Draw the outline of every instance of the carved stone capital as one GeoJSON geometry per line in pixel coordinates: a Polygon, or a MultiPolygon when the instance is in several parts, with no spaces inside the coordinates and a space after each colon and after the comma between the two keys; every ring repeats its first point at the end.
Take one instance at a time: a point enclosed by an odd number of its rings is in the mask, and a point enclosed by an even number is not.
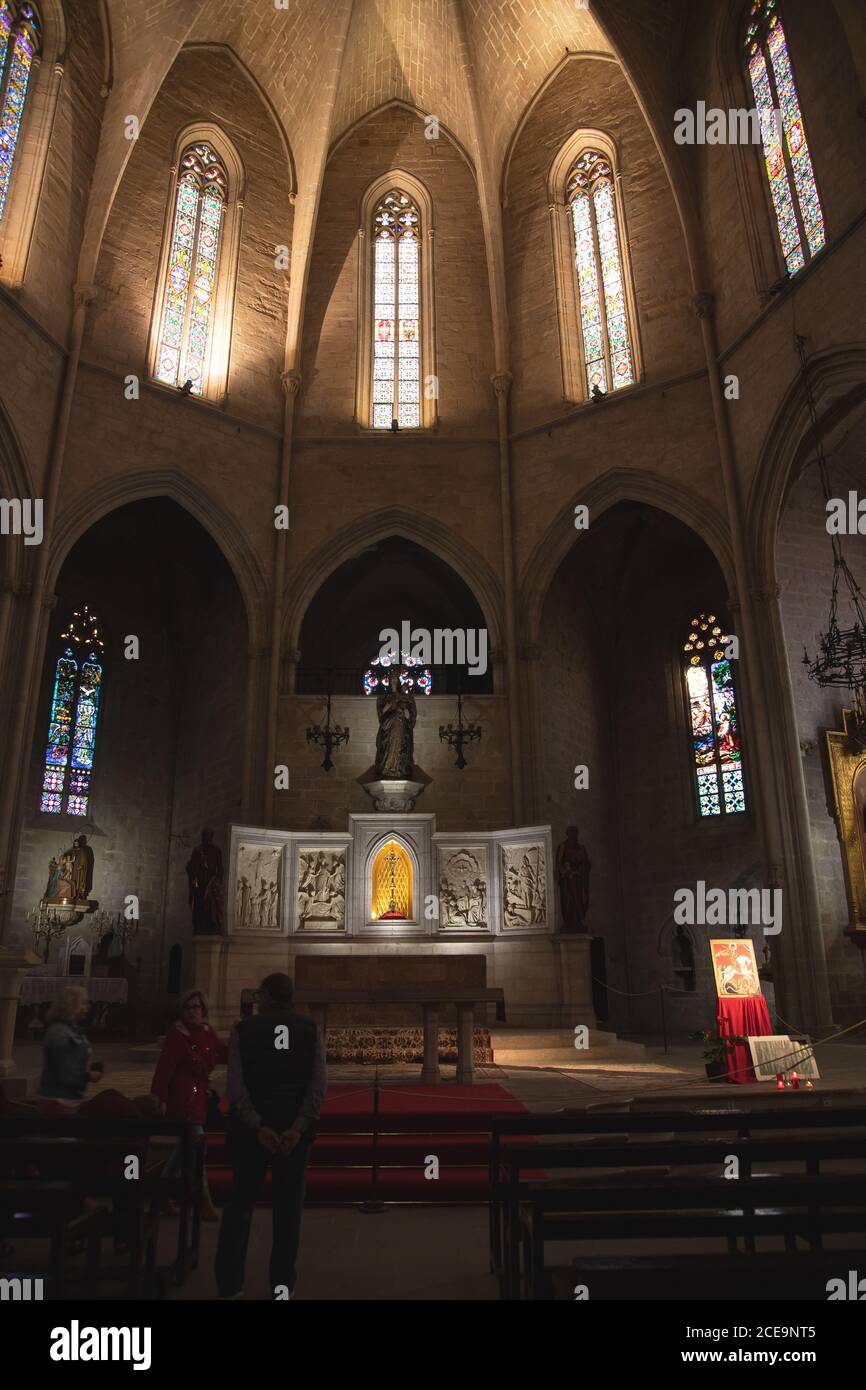
{"type": "Polygon", "coordinates": [[[96,299],[98,295],[98,289],[96,285],[90,284],[76,284],[73,289],[73,296],[74,304],[78,307],[86,307],[96,299]]]}
{"type": "Polygon", "coordinates": [[[286,665],[299,665],[301,659],[302,653],[300,649],[288,649],[283,652],[283,660],[286,665]]]}
{"type": "Polygon", "coordinates": [[[302,377],[300,372],[296,370],[290,370],[281,372],[281,380],[287,395],[292,397],[296,397],[300,390],[302,382],[302,377]]]}
{"type": "Polygon", "coordinates": [[[42,598],[42,606],[48,611],[52,611],[56,608],[58,601],[58,596],[52,592],[44,592],[42,598]]]}
{"type": "Polygon", "coordinates": [[[491,375],[490,379],[497,397],[500,398],[507,395],[510,389],[513,379],[511,372],[498,372],[491,375]]]}
{"type": "Polygon", "coordinates": [[[761,587],[757,587],[750,589],[750,595],[753,600],[763,603],[769,603],[778,599],[781,593],[781,586],[777,583],[761,587]]]}
{"type": "Polygon", "coordinates": [[[714,317],[715,309],[715,297],[712,293],[702,292],[695,296],[692,301],[694,310],[700,320],[711,319],[714,317]]]}

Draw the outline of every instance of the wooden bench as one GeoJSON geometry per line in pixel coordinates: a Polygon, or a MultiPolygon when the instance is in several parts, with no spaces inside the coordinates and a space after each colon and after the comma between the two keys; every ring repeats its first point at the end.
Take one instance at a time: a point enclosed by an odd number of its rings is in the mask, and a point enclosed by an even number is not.
{"type": "Polygon", "coordinates": [[[735,1286],[740,1297],[740,1272],[768,1264],[754,1246],[760,1238],[782,1238],[793,1282],[806,1294],[817,1276],[835,1264],[836,1274],[861,1252],[866,1226],[866,1194],[862,1175],[822,1175],[770,1175],[732,1180],[688,1177],[639,1179],[619,1185],[599,1178],[572,1184],[529,1183],[530,1192],[521,1204],[523,1259],[522,1292],[531,1299],[544,1299],[565,1280],[566,1271],[559,1269],[550,1281],[545,1270],[545,1248],[550,1241],[591,1241],[593,1252],[575,1257],[567,1275],[575,1286],[586,1286],[592,1297],[594,1274],[603,1274],[606,1288],[614,1289],[618,1264],[631,1276],[631,1289],[644,1273],[643,1297],[664,1293],[647,1278],[654,1267],[663,1267],[671,1278],[679,1268],[680,1283],[686,1267],[678,1266],[679,1255],[653,1253],[643,1261],[632,1250],[623,1256],[597,1254],[598,1243],[611,1240],[638,1242],[676,1239],[694,1243],[722,1237],[730,1244],[744,1240],[750,1248],[738,1253],[690,1252],[688,1269],[694,1287],[705,1265],[712,1287],[717,1287],[723,1270],[728,1269],[727,1297],[735,1286]],[[822,1248],[827,1235],[859,1237],[859,1250],[840,1249],[831,1254],[822,1248]],[[798,1250],[798,1238],[808,1243],[808,1251],[798,1250]]]}
{"type": "MultiPolygon", "coordinates": [[[[67,1179],[78,1197],[111,1198],[116,1212],[115,1233],[119,1233],[125,1220],[131,1235],[131,1261],[155,1244],[154,1222],[158,1223],[160,1204],[167,1200],[177,1200],[180,1206],[175,1279],[183,1285],[190,1269],[197,1267],[200,1242],[200,1202],[203,1185],[204,1145],[188,1122],[167,1121],[157,1118],[125,1119],[20,1115],[0,1119],[0,1173],[22,1175],[29,1166],[37,1166],[47,1179],[67,1179]],[[178,1177],[166,1177],[163,1171],[166,1157],[152,1158],[149,1145],[156,1136],[181,1140],[181,1165],[178,1177]],[[134,1153],[141,1160],[141,1176],[133,1181],[124,1176],[125,1157],[134,1153]]],[[[102,1235],[111,1234],[104,1221],[102,1235]]]]}
{"type": "MultiPolygon", "coordinates": [[[[675,1134],[715,1136],[724,1141],[726,1154],[732,1151],[732,1139],[793,1130],[789,1159],[798,1160],[796,1139],[805,1140],[816,1130],[826,1133],[833,1131],[840,1137],[866,1138],[866,1107],[838,1109],[821,1106],[788,1114],[778,1108],[675,1111],[646,1112],[633,1116],[627,1113],[561,1112],[556,1114],[497,1117],[492,1122],[490,1150],[490,1267],[499,1274],[504,1297],[511,1295],[518,1202],[523,1189],[521,1174],[524,1169],[616,1166],[633,1167],[639,1161],[634,1142],[637,1136],[675,1134]],[[566,1140],[581,1137],[592,1141],[570,1146],[566,1140]],[[608,1153],[601,1152],[606,1140],[608,1153]],[[550,1142],[560,1136],[558,1145],[550,1142]]],[[[672,1160],[656,1148],[654,1161],[668,1164],[684,1152],[677,1142],[672,1160]]]]}
{"type": "Polygon", "coordinates": [[[32,1239],[48,1239],[50,1248],[48,1274],[50,1291],[55,1299],[64,1297],[68,1256],[73,1243],[80,1240],[91,1241],[101,1221],[101,1215],[85,1209],[82,1199],[69,1182],[22,1178],[0,1178],[0,1236],[18,1241],[32,1239]]]}

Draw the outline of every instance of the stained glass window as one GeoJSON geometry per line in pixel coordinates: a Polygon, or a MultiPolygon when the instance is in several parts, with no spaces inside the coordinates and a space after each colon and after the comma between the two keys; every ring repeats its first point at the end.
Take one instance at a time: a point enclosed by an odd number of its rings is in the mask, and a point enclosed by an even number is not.
{"type": "Polygon", "coordinates": [[[372,386],[371,424],[373,428],[389,429],[395,419],[401,428],[419,428],[421,421],[420,297],[420,215],[412,199],[403,191],[393,188],[378,204],[374,213],[372,238],[374,262],[373,273],[372,386]]]}
{"type": "Polygon", "coordinates": [[[34,61],[41,51],[41,25],[36,7],[28,3],[16,5],[10,0],[0,0],[0,220],[5,210],[24,109],[34,61]]]}
{"type": "Polygon", "coordinates": [[[692,622],[684,649],[684,672],[689,712],[698,807],[701,817],[740,813],[746,810],[736,694],[730,662],[724,653],[727,640],[715,615],[700,613],[692,622]]]}
{"type": "Polygon", "coordinates": [[[826,238],[823,215],[817,189],[785,33],[776,0],[754,0],[747,27],[745,45],[746,60],[761,121],[765,167],[783,253],[789,274],[794,275],[824,246],[826,238]]]}
{"type": "Polygon", "coordinates": [[[103,660],[104,642],[98,617],[85,605],[73,613],[60,638],[60,651],[55,665],[48,737],[44,766],[40,806],[41,812],[85,816],[90,809],[92,773],[104,670],[103,660]]]}
{"type": "Polygon", "coordinates": [[[155,371],[156,379],[169,385],[181,387],[191,381],[191,394],[201,395],[204,389],[212,334],[222,223],[227,195],[227,178],[224,163],[209,144],[200,142],[186,150],[180,161],[155,371]]]}
{"type": "Polygon", "coordinates": [[[596,388],[604,392],[619,389],[635,382],[634,356],[627,309],[620,232],[618,227],[613,172],[609,161],[599,150],[584,150],[572,166],[566,185],[566,199],[571,211],[574,233],[575,261],[587,388],[589,395],[596,388]]]}

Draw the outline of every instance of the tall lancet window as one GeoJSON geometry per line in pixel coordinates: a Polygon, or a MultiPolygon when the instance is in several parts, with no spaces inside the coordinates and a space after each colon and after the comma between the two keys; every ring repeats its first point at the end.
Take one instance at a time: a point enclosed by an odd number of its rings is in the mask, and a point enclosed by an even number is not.
{"type": "Polygon", "coordinates": [[[566,198],[573,224],[576,275],[578,283],[579,312],[587,393],[591,394],[597,388],[606,393],[632,384],[636,379],[634,356],[628,310],[613,170],[609,159],[597,149],[585,149],[573,164],[566,183],[566,198]]]}
{"type": "Polygon", "coordinates": [[[5,210],[22,121],[34,64],[41,51],[41,27],[38,12],[33,4],[25,3],[16,5],[9,0],[0,0],[0,220],[5,210]]]}
{"type": "Polygon", "coordinates": [[[783,253],[789,275],[796,274],[826,243],[824,221],[784,29],[776,0],[754,0],[746,31],[745,56],[757,108],[761,116],[765,168],[783,253]]]}
{"type": "Polygon", "coordinates": [[[731,665],[725,651],[728,641],[715,615],[700,613],[692,621],[684,648],[684,676],[692,739],[692,752],[698,809],[702,817],[741,813],[746,810],[737,700],[731,665]]]}
{"type": "Polygon", "coordinates": [[[104,642],[98,617],[85,605],[73,613],[59,640],[59,651],[54,668],[48,737],[44,765],[40,806],[41,812],[85,816],[89,811],[97,729],[104,672],[104,642]]]}
{"type": "Polygon", "coordinates": [[[199,142],[186,149],[180,158],[154,373],[156,380],[179,388],[191,381],[191,394],[200,395],[205,392],[213,339],[222,229],[229,186],[224,163],[209,143],[199,142]]]}
{"type": "Polygon", "coordinates": [[[374,261],[373,276],[372,387],[371,424],[374,429],[390,429],[394,420],[402,428],[418,428],[421,423],[421,371],[420,304],[421,218],[415,203],[406,192],[394,187],[378,202],[373,219],[372,236],[374,261]]]}

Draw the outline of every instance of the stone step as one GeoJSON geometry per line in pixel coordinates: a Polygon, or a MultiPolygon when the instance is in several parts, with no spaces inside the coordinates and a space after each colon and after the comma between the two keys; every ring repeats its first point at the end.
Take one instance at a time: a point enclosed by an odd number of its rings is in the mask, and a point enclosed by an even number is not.
{"type": "Polygon", "coordinates": [[[589,1065],[598,1060],[639,1060],[646,1057],[646,1049],[644,1044],[620,1040],[615,1033],[594,1029],[589,1030],[587,1048],[574,1048],[574,1031],[566,1029],[518,1029],[494,1027],[490,1030],[495,1062],[500,1065],[539,1065],[552,1064],[576,1066],[589,1065]]]}

